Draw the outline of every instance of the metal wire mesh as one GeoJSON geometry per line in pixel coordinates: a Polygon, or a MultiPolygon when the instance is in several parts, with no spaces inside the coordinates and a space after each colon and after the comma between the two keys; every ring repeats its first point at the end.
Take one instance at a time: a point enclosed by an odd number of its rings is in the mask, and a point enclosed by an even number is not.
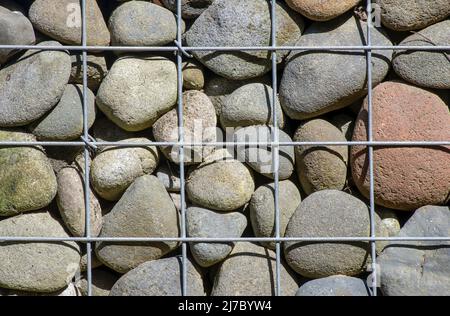
{"type": "MultiPolygon", "coordinates": [[[[399,147],[418,146],[430,147],[450,145],[450,140],[442,141],[373,141],[372,92],[372,52],[378,50],[446,51],[450,51],[450,46],[373,46],[371,42],[372,14],[372,0],[366,0],[367,24],[367,44],[362,46],[277,46],[276,11],[277,0],[270,0],[271,10],[271,45],[256,47],[185,47],[182,43],[182,11],[181,0],[177,0],[177,38],[172,47],[130,46],[87,46],[86,0],[81,0],[82,31],[82,46],[0,45],[0,49],[12,49],[82,51],[83,87],[83,135],[79,141],[41,141],[31,142],[1,141],[0,147],[13,146],[82,146],[84,150],[84,186],[86,218],[86,237],[20,237],[0,236],[0,242],[10,241],[19,242],[53,242],[74,241],[86,244],[87,262],[87,294],[92,297],[92,244],[99,241],[114,242],[148,242],[169,241],[180,242],[182,249],[181,290],[184,296],[189,294],[187,290],[188,279],[187,268],[187,244],[191,242],[276,242],[276,252],[275,295],[282,295],[280,279],[281,263],[281,243],[286,241],[321,242],[344,242],[357,241],[370,243],[372,276],[377,274],[376,241],[450,241],[450,236],[434,237],[376,237],[374,189],[374,169],[373,152],[375,146],[395,146],[399,147]],[[279,146],[305,146],[307,145],[320,146],[351,146],[362,145],[368,147],[369,171],[370,237],[280,237],[279,178],[279,146]],[[90,222],[90,169],[89,148],[96,148],[100,146],[133,147],[150,145],[157,146],[179,146],[179,164],[181,192],[181,206],[180,237],[167,238],[157,237],[92,237],[90,222]],[[277,126],[277,112],[274,108],[276,103],[278,82],[277,73],[277,51],[296,51],[298,50],[307,51],[364,51],[366,55],[368,95],[368,141],[340,141],[280,142],[277,126]],[[272,147],[272,162],[274,179],[275,237],[266,237],[213,238],[187,237],[186,228],[185,168],[184,157],[184,146],[228,146],[246,145],[251,146],[258,145],[272,147]],[[178,91],[178,99],[177,108],[179,125],[177,142],[99,142],[89,135],[87,100],[87,55],[88,51],[165,52],[176,52],[178,91]],[[273,139],[269,142],[185,142],[183,120],[183,87],[182,70],[183,56],[190,57],[190,51],[271,51],[272,73],[272,100],[271,104],[273,139]]],[[[377,296],[377,277],[372,277],[371,292],[373,296],[377,296]]]]}

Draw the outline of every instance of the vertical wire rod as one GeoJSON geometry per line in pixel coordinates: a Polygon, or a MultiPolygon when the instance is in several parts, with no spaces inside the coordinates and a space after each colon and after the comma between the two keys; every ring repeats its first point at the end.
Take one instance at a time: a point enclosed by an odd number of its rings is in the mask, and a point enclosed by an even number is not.
{"type": "MultiPolygon", "coordinates": [[[[370,237],[374,238],[376,237],[375,216],[374,189],[374,171],[373,150],[373,146],[369,145],[368,147],[369,169],[369,189],[370,211],[370,237]]],[[[367,50],[366,55],[367,66],[368,98],[368,141],[373,142],[373,111],[372,104],[373,106],[372,83],[372,50],[367,50]]],[[[372,295],[377,297],[377,275],[376,242],[371,240],[370,244],[371,248],[372,272],[371,283],[372,295]]],[[[372,37],[371,39],[372,17],[372,0],[367,0],[367,45],[371,47],[372,37]]]]}
{"type": "MultiPolygon", "coordinates": [[[[84,147],[84,186],[85,208],[85,234],[87,238],[91,238],[90,226],[90,194],[89,173],[90,161],[88,145],[85,142],[84,147]]],[[[83,49],[82,56],[83,82],[83,95],[82,99],[83,107],[83,132],[85,141],[89,139],[88,126],[88,116],[87,83],[87,50],[83,49]]],[[[92,296],[92,246],[91,242],[87,242],[86,246],[87,266],[87,292],[88,296],[92,296]]],[[[87,30],[86,17],[87,11],[86,4],[86,0],[82,0],[82,45],[84,49],[87,46],[87,30]]]]}
{"type": "MultiPolygon", "coordinates": [[[[280,221],[279,198],[279,145],[272,147],[272,166],[274,174],[274,206],[275,214],[274,218],[275,220],[275,237],[280,239],[280,221]]],[[[272,61],[272,100],[271,104],[273,132],[272,133],[272,141],[277,144],[279,140],[278,138],[277,109],[276,107],[278,78],[277,77],[277,51],[273,50],[271,55],[272,61]]],[[[280,279],[281,269],[281,245],[278,240],[275,245],[276,257],[276,269],[275,278],[276,276],[275,293],[276,296],[281,296],[281,283],[280,279]]],[[[271,41],[272,47],[275,47],[277,43],[276,37],[277,33],[276,16],[276,7],[277,3],[276,0],[271,0],[271,41]]]]}
{"type": "MultiPolygon", "coordinates": [[[[185,179],[184,156],[184,127],[183,104],[183,89],[182,66],[182,56],[183,52],[182,43],[182,19],[181,0],[177,0],[177,41],[178,45],[177,56],[177,71],[178,93],[178,116],[179,140],[180,144],[179,149],[180,175],[180,184],[181,216],[181,234],[182,238],[186,238],[186,220],[185,197],[185,179]]],[[[181,281],[182,296],[187,296],[187,246],[186,242],[182,242],[182,258],[181,281]]]]}

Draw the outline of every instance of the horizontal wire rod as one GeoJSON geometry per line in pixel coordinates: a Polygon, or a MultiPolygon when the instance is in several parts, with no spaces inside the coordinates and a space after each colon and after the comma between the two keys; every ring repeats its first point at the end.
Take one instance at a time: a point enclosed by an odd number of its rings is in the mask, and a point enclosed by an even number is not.
{"type": "MultiPolygon", "coordinates": [[[[377,45],[369,46],[367,45],[363,46],[273,46],[232,47],[220,46],[222,47],[181,47],[186,51],[281,51],[288,50],[292,51],[301,50],[315,51],[332,50],[342,51],[353,50],[370,50],[374,51],[379,50],[403,50],[426,51],[450,51],[450,46],[398,46],[375,46],[377,45]]],[[[36,50],[54,50],[87,51],[92,51],[96,52],[101,51],[109,51],[150,52],[154,51],[167,52],[171,52],[178,51],[180,48],[176,46],[165,46],[161,47],[151,46],[77,46],[49,46],[27,45],[0,45],[0,49],[13,49],[36,50]]]]}
{"type": "Polygon", "coordinates": [[[0,242],[67,242],[71,241],[76,242],[216,242],[220,243],[227,242],[309,242],[334,242],[357,241],[363,242],[376,241],[446,241],[450,242],[450,236],[436,237],[278,237],[238,237],[234,238],[198,237],[116,237],[37,237],[21,237],[17,236],[11,237],[0,237],[0,242]]]}
{"type": "Polygon", "coordinates": [[[296,142],[183,142],[185,143],[177,142],[97,142],[93,141],[89,142],[73,141],[75,142],[65,141],[38,141],[34,142],[28,141],[24,142],[12,141],[4,141],[0,142],[0,147],[33,146],[83,146],[86,144],[90,146],[138,147],[147,146],[234,146],[289,146],[394,146],[398,147],[403,146],[450,146],[450,140],[446,141],[318,141],[296,142]]]}

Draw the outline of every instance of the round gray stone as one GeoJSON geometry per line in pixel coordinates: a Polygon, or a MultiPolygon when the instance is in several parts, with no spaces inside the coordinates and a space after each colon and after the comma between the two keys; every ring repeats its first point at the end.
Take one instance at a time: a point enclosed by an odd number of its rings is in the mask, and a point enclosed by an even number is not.
{"type": "MultiPolygon", "coordinates": [[[[77,140],[83,133],[83,85],[75,85],[71,84],[67,85],[59,102],[54,108],[40,119],[30,125],[31,132],[36,136],[38,140],[57,141],[77,140]]],[[[88,123],[88,128],[92,127],[95,120],[96,113],[95,104],[95,96],[91,90],[87,89],[87,103],[88,111],[87,115],[88,123]]]]}
{"type": "MultiPolygon", "coordinates": [[[[156,169],[159,160],[159,156],[157,148],[153,146],[145,147],[106,147],[93,159],[91,167],[91,179],[94,190],[103,198],[110,201],[115,201],[119,200],[122,194],[135,179],[145,174],[151,174],[156,169]]],[[[131,138],[119,142],[137,142],[151,142],[146,138],[131,138]]]]}
{"type": "Polygon", "coordinates": [[[212,74],[205,83],[204,93],[209,97],[215,107],[217,116],[220,117],[226,100],[228,96],[238,88],[248,84],[255,83],[261,83],[267,85],[271,85],[271,79],[268,75],[260,77],[237,81],[228,79],[223,77],[212,74]]]}
{"type": "MultiPolygon", "coordinates": [[[[450,243],[439,241],[432,242],[414,241],[394,241],[389,243],[378,259],[380,269],[380,287],[385,296],[444,296],[450,294],[450,247],[450,243]]],[[[450,208],[446,206],[424,206],[415,211],[411,218],[405,224],[398,235],[400,237],[447,237],[450,230],[450,208]]]]}
{"type": "MultiPolygon", "coordinates": [[[[38,119],[55,106],[61,97],[69,80],[71,64],[69,55],[63,51],[42,51],[30,50],[16,61],[0,70],[0,107],[0,126],[6,127],[17,126],[24,126],[38,119]]],[[[38,46],[61,46],[56,42],[43,42],[38,46]]]]}
{"type": "Polygon", "coordinates": [[[435,0],[431,1],[427,0],[380,0],[378,3],[381,9],[381,20],[384,26],[397,31],[408,31],[421,29],[445,19],[446,17],[450,16],[450,6],[448,0],[435,0]]]}
{"type": "MultiPolygon", "coordinates": [[[[0,244],[0,258],[0,287],[16,290],[34,292],[50,293],[66,288],[79,268],[80,256],[79,246],[74,242],[10,242],[0,244]]],[[[14,237],[54,237],[65,238],[69,237],[62,225],[49,212],[41,211],[42,212],[24,214],[6,219],[0,221],[0,235],[14,237]]]]}
{"type": "MultiPolygon", "coordinates": [[[[11,11],[6,8],[2,6],[4,2],[0,2],[0,43],[3,45],[31,45],[35,43],[35,36],[33,28],[30,21],[21,13],[11,11]]],[[[18,52],[17,50],[9,49],[0,49],[0,64],[4,63],[13,55],[18,52]]]]}
{"type": "MultiPolygon", "coordinates": [[[[192,26],[186,33],[186,39],[188,46],[196,47],[201,46],[266,46],[271,45],[271,27],[270,4],[267,0],[248,0],[244,2],[237,0],[229,0],[225,1],[216,1],[210,6],[197,18],[192,26]]],[[[243,52],[225,52],[195,51],[191,53],[207,67],[218,75],[235,80],[241,80],[260,76],[270,71],[271,67],[270,53],[253,51],[243,52]]],[[[300,15],[292,15],[287,7],[278,3],[276,8],[277,34],[277,45],[282,46],[294,43],[301,35],[303,28],[303,20],[300,15]]],[[[280,61],[285,52],[279,52],[280,61]]]]}
{"type": "MultiPolygon", "coordinates": [[[[63,43],[71,45],[82,45],[82,24],[80,20],[81,10],[81,5],[80,1],[74,0],[59,0],[55,2],[54,0],[35,0],[31,5],[29,11],[29,18],[36,29],[48,36],[63,43]]],[[[86,0],[86,7],[87,45],[92,46],[108,46],[110,42],[110,34],[105,21],[96,0],[86,0]]]]}
{"type": "Polygon", "coordinates": [[[175,40],[177,35],[177,23],[175,15],[170,11],[162,7],[155,4],[143,1],[132,1],[122,4],[113,11],[109,20],[109,27],[111,34],[111,39],[112,45],[119,46],[163,46],[175,40]]]}
{"type": "Polygon", "coordinates": [[[284,127],[284,116],[277,96],[276,99],[276,103],[273,107],[273,91],[270,86],[259,83],[255,83],[245,85],[237,89],[227,97],[221,111],[220,120],[222,127],[242,127],[254,125],[273,125],[273,117],[272,108],[276,108],[277,120],[277,125],[280,129],[284,127]]]}
{"type": "MultiPolygon", "coordinates": [[[[358,199],[346,193],[335,190],[323,190],[312,194],[302,201],[290,220],[286,230],[285,237],[370,237],[370,230],[369,210],[366,205],[358,199]]],[[[366,242],[285,242],[284,247],[285,257],[288,263],[297,273],[309,278],[320,278],[338,274],[350,276],[358,275],[364,271],[366,266],[370,261],[370,243],[366,242]]],[[[377,236],[387,236],[387,232],[380,219],[376,217],[377,236]]]]}
{"type": "MultiPolygon", "coordinates": [[[[187,235],[190,237],[211,238],[234,238],[241,237],[247,225],[247,220],[244,214],[238,212],[226,213],[221,213],[198,207],[189,207],[186,212],[187,235]]],[[[200,243],[190,243],[190,250],[196,262],[203,267],[209,267],[221,261],[227,257],[234,247],[234,243],[200,243]]]]}
{"type": "MultiPolygon", "coordinates": [[[[286,114],[293,119],[302,120],[318,116],[328,112],[348,106],[367,93],[366,56],[364,52],[346,51],[322,52],[315,52],[295,51],[289,55],[287,64],[284,70],[280,86],[280,102],[286,114]]],[[[367,38],[366,32],[367,28],[366,22],[361,21],[350,14],[346,14],[338,18],[327,22],[317,22],[312,24],[297,42],[295,46],[361,46],[366,44],[367,38]]],[[[389,71],[392,51],[384,50],[374,54],[372,60],[373,65],[372,78],[374,86],[381,82],[389,71]]],[[[378,28],[372,28],[372,45],[391,46],[391,42],[378,28]]]]}
{"type": "MultiPolygon", "coordinates": [[[[274,177],[273,154],[271,146],[259,145],[238,145],[236,149],[238,160],[246,163],[255,171],[271,179],[275,178],[274,177]]],[[[238,129],[234,134],[234,140],[237,142],[242,142],[246,143],[251,142],[271,142],[273,132],[271,128],[267,126],[260,125],[258,126],[249,126],[238,129]]],[[[293,172],[295,164],[294,146],[279,146],[279,179],[283,180],[289,178],[293,172]]],[[[278,138],[280,142],[292,142],[290,136],[280,129],[278,132],[278,138]]]]}
{"type": "MultiPolygon", "coordinates": [[[[209,98],[203,92],[195,90],[191,90],[183,93],[183,122],[184,140],[186,143],[191,142],[201,142],[206,143],[216,141],[216,131],[217,119],[214,107],[209,98]]],[[[172,109],[157,120],[153,125],[153,135],[156,141],[161,142],[177,142],[179,134],[178,112],[177,109],[172,109]]],[[[200,163],[214,150],[214,146],[184,146],[184,162],[188,164],[200,163]]],[[[180,146],[161,146],[160,148],[166,158],[176,163],[180,163],[179,150],[180,146]]]]}
{"type": "Polygon", "coordinates": [[[252,172],[245,164],[233,159],[222,160],[220,159],[216,160],[214,156],[219,154],[212,153],[210,159],[201,164],[190,173],[186,182],[186,192],[190,201],[206,208],[221,211],[230,211],[235,210],[243,206],[250,200],[255,188],[252,172]]]}
{"type": "MultiPolygon", "coordinates": [[[[450,89],[450,67],[449,56],[445,52],[409,51],[398,51],[394,54],[393,63],[393,67],[396,73],[405,80],[419,86],[428,88],[445,89],[450,89]]],[[[415,46],[428,46],[432,45],[445,46],[450,46],[450,20],[446,20],[426,28],[408,37],[400,43],[400,45],[415,46]]]]}
{"type": "Polygon", "coordinates": [[[99,88],[96,101],[99,108],[107,117],[120,127],[128,131],[138,131],[150,128],[157,119],[174,106],[177,100],[177,72],[175,64],[171,61],[163,57],[153,57],[141,58],[125,57],[116,61],[103,81],[99,88]]]}
{"type": "MultiPolygon", "coordinates": [[[[103,217],[103,226],[100,237],[168,237],[177,238],[179,234],[178,213],[169,195],[162,184],[155,176],[145,175],[136,179],[113,208],[111,212],[103,217]]],[[[146,261],[158,259],[178,247],[178,242],[148,242],[130,244],[109,242],[97,242],[95,251],[98,259],[111,269],[121,273],[126,273],[146,261]]]]}
{"type": "MultiPolygon", "coordinates": [[[[87,56],[87,84],[89,88],[94,91],[97,91],[103,79],[106,75],[108,71],[106,60],[104,56],[99,54],[98,55],[90,53],[87,56]]],[[[83,67],[82,54],[78,53],[73,53],[71,56],[72,65],[70,78],[69,83],[83,84],[83,67]]]]}
{"type": "MultiPolygon", "coordinates": [[[[295,151],[297,164],[296,166],[299,179],[303,189],[308,194],[321,190],[330,189],[342,190],[345,186],[347,177],[348,146],[314,146],[308,145],[306,146],[296,146],[295,151]]],[[[340,130],[327,121],[320,119],[313,119],[301,125],[297,130],[293,138],[296,142],[319,141],[346,141],[346,139],[340,130]]]]}
{"type": "MultiPolygon", "coordinates": [[[[182,17],[186,19],[194,19],[201,15],[207,7],[211,5],[215,0],[181,0],[182,17]]],[[[177,11],[177,0],[161,0],[164,6],[176,13],[177,11]]]]}
{"type": "MultiPolygon", "coordinates": [[[[167,258],[146,262],[121,277],[113,287],[110,292],[110,296],[182,296],[181,281],[182,259],[178,257],[167,258]]],[[[205,296],[205,291],[202,276],[199,270],[188,260],[187,263],[187,278],[189,281],[187,284],[187,296],[205,296]]]]}
{"type": "MultiPolygon", "coordinates": [[[[252,243],[246,242],[238,242],[230,255],[220,266],[215,277],[214,283],[211,295],[216,296],[271,296],[275,295],[275,269],[276,261],[274,252],[252,243]]],[[[286,296],[293,296],[298,288],[296,279],[283,262],[280,267],[281,295],[286,296]]]]}
{"type": "Polygon", "coordinates": [[[296,296],[369,296],[369,293],[364,281],[362,279],[340,275],[332,276],[309,281],[302,285],[297,291],[296,296]]]}
{"type": "MultiPolygon", "coordinates": [[[[62,218],[66,226],[74,237],[84,237],[86,232],[85,230],[86,224],[85,220],[86,216],[85,205],[85,194],[83,177],[79,170],[73,167],[67,167],[60,170],[57,175],[58,191],[56,201],[62,218]]],[[[102,210],[99,202],[94,193],[91,190],[89,195],[90,211],[90,221],[91,225],[90,232],[91,236],[95,237],[99,235],[102,225],[102,210]]]]}
{"type": "MultiPolygon", "coordinates": [[[[0,147],[0,216],[10,216],[43,208],[49,205],[55,196],[57,191],[57,185],[56,178],[51,165],[42,148],[35,146],[29,146],[25,147],[0,147]]],[[[35,141],[34,136],[19,129],[0,129],[0,141],[35,141]]]]}
{"type": "MultiPolygon", "coordinates": [[[[274,198],[275,192],[274,183],[270,183],[261,186],[255,191],[249,203],[250,211],[250,217],[254,233],[256,237],[273,237],[276,235],[275,218],[275,205],[274,198]]],[[[279,200],[278,200],[280,219],[280,225],[279,229],[281,237],[284,237],[287,225],[291,217],[301,202],[300,192],[294,183],[289,180],[279,181],[279,200]]],[[[264,246],[274,250],[276,242],[262,242],[264,246]]]]}

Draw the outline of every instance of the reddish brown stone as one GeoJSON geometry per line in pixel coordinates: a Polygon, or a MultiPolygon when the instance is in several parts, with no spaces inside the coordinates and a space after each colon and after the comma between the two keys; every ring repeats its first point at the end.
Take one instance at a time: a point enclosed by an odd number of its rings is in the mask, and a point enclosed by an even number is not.
{"type": "MultiPolygon", "coordinates": [[[[412,146],[414,147],[375,147],[374,154],[374,183],[375,203],[390,208],[402,210],[413,210],[425,205],[439,205],[448,202],[450,194],[450,146],[424,147],[412,146]]],[[[386,82],[376,87],[373,91],[373,139],[379,141],[450,141],[450,115],[448,107],[440,97],[429,91],[408,84],[397,82],[386,82]]],[[[369,163],[366,146],[354,146],[351,151],[351,162],[353,179],[363,195],[369,197],[369,163]]],[[[354,141],[367,141],[367,111],[368,105],[366,99],[356,122],[353,137],[354,141]]]]}

